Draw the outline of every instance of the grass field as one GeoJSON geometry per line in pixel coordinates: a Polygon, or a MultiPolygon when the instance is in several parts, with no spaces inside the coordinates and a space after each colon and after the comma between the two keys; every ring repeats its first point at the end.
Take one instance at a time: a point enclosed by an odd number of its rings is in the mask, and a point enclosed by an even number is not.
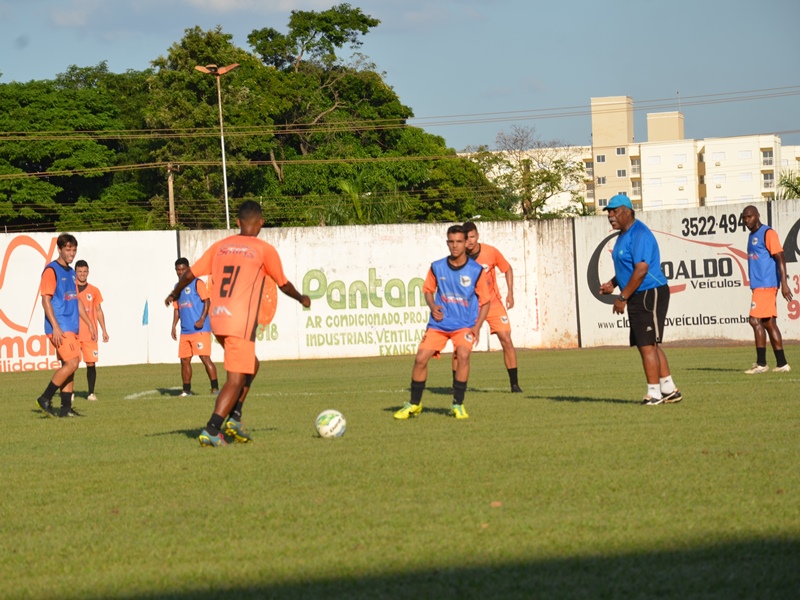
{"type": "MultiPolygon", "coordinates": [[[[98,368],[97,403],[86,402],[85,371],[78,373],[76,407],[87,416],[80,419],[49,419],[34,411],[34,401],[47,383],[47,373],[2,374],[3,404],[9,423],[0,443],[3,477],[0,510],[1,598],[129,598],[133,599],[292,598],[798,598],[800,587],[800,345],[786,348],[797,369],[787,374],[743,375],[755,356],[752,347],[666,348],[674,375],[686,399],[678,405],[640,407],[645,385],[637,352],[628,348],[519,352],[521,394],[510,395],[500,353],[475,353],[466,404],[472,418],[460,422],[448,416],[449,359],[432,363],[421,417],[398,423],[391,415],[407,398],[413,357],[264,363],[245,409],[245,421],[254,437],[253,444],[203,450],[195,440],[213,409],[211,395],[179,399],[179,365],[98,368]],[[347,435],[337,441],[316,438],[313,418],[326,407],[341,410],[348,419],[347,435]]],[[[194,390],[208,388],[202,365],[195,364],[194,390]]]]}

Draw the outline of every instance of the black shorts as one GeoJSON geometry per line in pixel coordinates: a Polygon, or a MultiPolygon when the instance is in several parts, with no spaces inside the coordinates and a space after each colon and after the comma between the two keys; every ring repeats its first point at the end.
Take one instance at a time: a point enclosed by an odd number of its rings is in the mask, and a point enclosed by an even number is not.
{"type": "Polygon", "coordinates": [[[665,285],[656,288],[636,293],[629,298],[627,305],[630,327],[630,345],[639,347],[657,344],[662,342],[665,322],[668,309],[670,295],[669,286],[665,285]]]}

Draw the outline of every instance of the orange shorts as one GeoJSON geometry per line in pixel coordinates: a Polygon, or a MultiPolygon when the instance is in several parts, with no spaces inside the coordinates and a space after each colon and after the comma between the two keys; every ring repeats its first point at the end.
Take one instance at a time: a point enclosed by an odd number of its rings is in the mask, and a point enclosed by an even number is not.
{"type": "Polygon", "coordinates": [[[181,334],[179,344],[179,358],[190,358],[193,356],[211,356],[211,332],[201,332],[192,334],[181,334]]]}
{"type": "Polygon", "coordinates": [[[217,339],[224,349],[224,368],[228,372],[254,375],[255,371],[256,354],[255,351],[255,341],[246,340],[229,336],[224,337],[217,337],[217,339]]]}
{"type": "MultiPolygon", "coordinates": [[[[70,332],[63,332],[61,345],[57,350],[57,356],[61,361],[66,362],[76,358],[80,358],[80,343],[78,340],[77,334],[70,332]]],[[[52,335],[49,335],[50,339],[52,343],[52,335]]]]}
{"type": "Polygon", "coordinates": [[[444,349],[448,340],[450,340],[454,348],[458,346],[466,346],[471,350],[473,346],[474,338],[471,329],[467,328],[449,332],[428,328],[419,344],[419,349],[426,350],[435,350],[433,356],[437,358],[440,356],[440,352],[444,349]]]}
{"type": "Polygon", "coordinates": [[[491,302],[489,312],[486,318],[486,322],[490,325],[490,333],[493,334],[500,332],[504,332],[511,331],[511,327],[507,312],[502,302],[491,302]]]}
{"type": "Polygon", "coordinates": [[[751,309],[749,315],[752,317],[767,319],[773,317],[777,317],[777,307],[776,300],[778,288],[757,288],[752,290],[751,309]]]}
{"type": "Polygon", "coordinates": [[[80,340],[80,349],[82,354],[83,362],[89,364],[97,362],[99,354],[98,349],[98,342],[90,340],[80,340]]]}

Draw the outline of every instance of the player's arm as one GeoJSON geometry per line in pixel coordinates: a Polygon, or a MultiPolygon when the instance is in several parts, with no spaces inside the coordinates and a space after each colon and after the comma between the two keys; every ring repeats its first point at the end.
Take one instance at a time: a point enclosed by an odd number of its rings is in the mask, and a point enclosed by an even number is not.
{"type": "Polygon", "coordinates": [[[650,266],[645,262],[637,262],[634,267],[633,273],[625,288],[621,290],[620,296],[614,301],[613,312],[619,314],[623,314],[628,300],[638,289],[648,272],[650,266]]]}
{"type": "Polygon", "coordinates": [[[793,296],[788,282],[786,265],[784,252],[777,234],[773,229],[769,229],[765,237],[765,244],[772,257],[775,261],[778,269],[781,283],[781,294],[787,302],[792,300],[793,296]]]}
{"type": "Polygon", "coordinates": [[[431,267],[428,272],[422,288],[423,294],[432,316],[436,322],[441,321],[444,317],[443,307],[435,303],[435,294],[437,290],[437,284],[435,275],[431,267]]]}
{"type": "Polygon", "coordinates": [[[196,278],[191,269],[192,268],[188,268],[181,277],[176,285],[165,300],[165,305],[168,306],[179,299],[181,291],[191,283],[196,278]]]}
{"type": "Polygon", "coordinates": [[[53,345],[57,348],[61,346],[63,332],[62,331],[55,316],[54,310],[52,306],[52,295],[48,294],[42,294],[42,304],[45,314],[53,329],[52,338],[53,345]]]}
{"type": "Polygon", "coordinates": [[[203,326],[206,318],[210,309],[210,305],[211,303],[210,298],[205,298],[203,301],[203,310],[199,318],[194,325],[195,329],[201,329],[203,326]]]}
{"type": "Polygon", "coordinates": [[[475,287],[475,292],[478,298],[479,306],[479,312],[476,321],[472,328],[473,338],[473,347],[479,343],[480,337],[480,330],[487,316],[490,309],[491,293],[487,283],[487,279],[482,273],[478,278],[475,287]]]}
{"type": "Polygon", "coordinates": [[[508,270],[505,272],[505,276],[507,287],[506,308],[511,310],[514,306],[513,283],[513,269],[509,266],[508,270]]]}
{"type": "Polygon", "coordinates": [[[105,322],[104,313],[102,309],[101,304],[98,303],[96,309],[97,319],[103,333],[103,342],[109,342],[109,336],[107,332],[105,322]]]}
{"type": "Polygon", "coordinates": [[[89,318],[84,305],[79,299],[78,301],[79,317],[86,323],[89,328],[90,332],[91,340],[96,342],[97,338],[97,333],[94,325],[89,318]]]}
{"type": "Polygon", "coordinates": [[[179,309],[176,302],[174,302],[174,307],[175,305],[171,332],[171,336],[173,340],[177,340],[176,327],[180,317],[179,309]]]}
{"type": "Polygon", "coordinates": [[[282,293],[298,301],[303,306],[307,308],[310,307],[311,301],[309,296],[301,294],[289,280],[283,285],[278,287],[282,293]]]}

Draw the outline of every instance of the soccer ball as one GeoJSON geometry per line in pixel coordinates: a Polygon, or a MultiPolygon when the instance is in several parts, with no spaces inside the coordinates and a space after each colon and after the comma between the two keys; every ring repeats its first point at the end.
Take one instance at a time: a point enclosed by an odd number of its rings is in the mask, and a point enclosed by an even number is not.
{"type": "Polygon", "coordinates": [[[317,416],[315,424],[316,430],[320,437],[325,438],[338,438],[344,435],[346,428],[346,421],[341,412],[332,409],[324,411],[317,416]]]}

